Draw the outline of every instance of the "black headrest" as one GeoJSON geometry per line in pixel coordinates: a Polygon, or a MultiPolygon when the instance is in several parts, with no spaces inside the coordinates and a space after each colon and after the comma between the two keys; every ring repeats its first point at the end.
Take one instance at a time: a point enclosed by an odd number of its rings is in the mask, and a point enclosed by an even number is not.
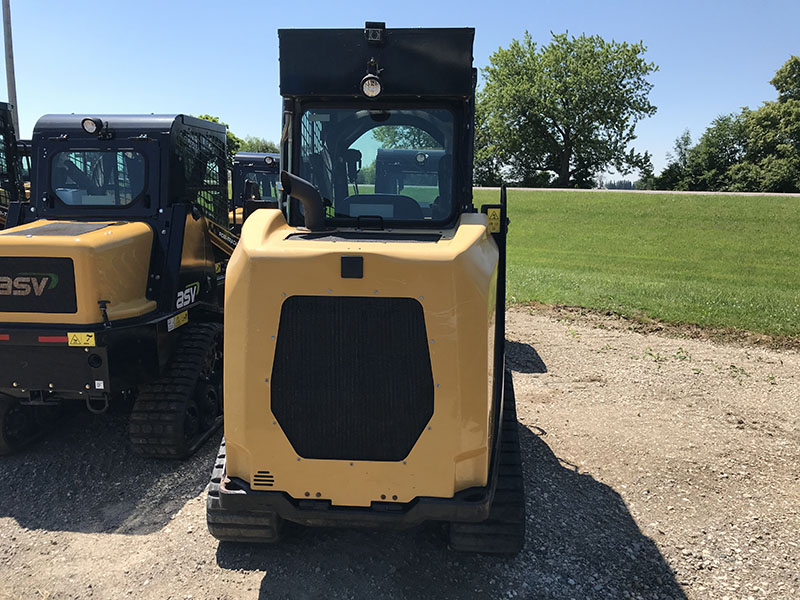
{"type": "MultiPolygon", "coordinates": [[[[361,194],[349,196],[337,202],[336,207],[337,216],[350,216],[353,205],[389,205],[393,207],[391,219],[398,220],[423,220],[423,215],[422,210],[417,201],[410,197],[402,195],[388,194],[361,194]]],[[[370,215],[366,214],[363,216],[382,216],[380,215],[370,215]]]]}

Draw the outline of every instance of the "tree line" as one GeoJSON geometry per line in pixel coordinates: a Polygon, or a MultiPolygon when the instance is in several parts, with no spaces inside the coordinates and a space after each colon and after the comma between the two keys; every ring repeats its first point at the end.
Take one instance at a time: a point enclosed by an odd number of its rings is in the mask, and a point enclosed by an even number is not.
{"type": "Polygon", "coordinates": [[[647,174],[636,183],[637,189],[779,192],[800,192],[800,57],[792,56],[776,73],[770,82],[777,91],[777,98],[756,109],[744,108],[738,112],[717,117],[693,146],[689,130],[685,130],[676,140],[667,165],[659,175],[647,174]]]}

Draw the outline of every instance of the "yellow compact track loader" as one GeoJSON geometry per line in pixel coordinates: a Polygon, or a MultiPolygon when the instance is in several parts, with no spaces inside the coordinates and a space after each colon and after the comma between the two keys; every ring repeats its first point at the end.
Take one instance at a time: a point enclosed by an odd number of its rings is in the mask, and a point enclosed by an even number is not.
{"type": "Polygon", "coordinates": [[[207,520],[210,533],[222,541],[275,542],[284,520],[309,525],[405,527],[429,520],[449,523],[449,545],[456,550],[508,554],[518,553],[524,542],[525,504],[512,382],[504,367],[506,209],[504,192],[499,203],[476,210],[472,203],[473,124],[476,74],[472,66],[473,29],[386,29],[382,23],[368,23],[364,30],[280,30],[281,93],[284,99],[284,138],[281,150],[284,210],[260,208],[246,222],[227,271],[225,328],[225,437],[212,476],[207,502],[207,520]]]}
{"type": "Polygon", "coordinates": [[[12,202],[0,238],[0,453],[10,452],[36,438],[54,424],[65,405],[84,404],[92,412],[102,412],[115,403],[132,404],[129,435],[135,452],[148,456],[181,457],[193,451],[222,421],[222,306],[225,265],[238,238],[228,225],[225,127],[183,115],[48,115],[37,121],[32,142],[34,181],[31,202],[12,202]]]}

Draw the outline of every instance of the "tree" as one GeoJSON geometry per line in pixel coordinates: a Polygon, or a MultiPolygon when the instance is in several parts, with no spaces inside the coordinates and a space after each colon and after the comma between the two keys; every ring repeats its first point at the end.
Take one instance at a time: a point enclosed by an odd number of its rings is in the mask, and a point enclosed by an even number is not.
{"type": "Polygon", "coordinates": [[[234,155],[238,152],[243,140],[235,135],[230,129],[227,123],[222,122],[218,117],[205,114],[203,115],[199,115],[198,118],[212,122],[221,124],[226,127],[227,139],[228,168],[232,168],[234,155]]]}
{"type": "Polygon", "coordinates": [[[691,148],[691,137],[689,129],[685,129],[683,133],[675,140],[673,147],[674,153],[667,153],[667,166],[664,168],[659,176],[654,178],[653,189],[670,190],[683,190],[688,189],[686,181],[689,159],[689,152],[691,148]]]}
{"type": "Polygon", "coordinates": [[[688,151],[684,189],[695,190],[723,191],[731,188],[730,168],[744,159],[747,147],[747,119],[749,112],[746,108],[739,114],[734,113],[717,117],[700,138],[697,145],[688,151]]]}
{"type": "Polygon", "coordinates": [[[502,184],[501,166],[496,153],[492,150],[493,146],[490,131],[487,124],[487,116],[482,104],[476,105],[475,122],[474,152],[473,169],[473,184],[481,186],[498,186],[502,184]]]}
{"type": "Polygon", "coordinates": [[[246,136],[239,147],[239,151],[244,152],[274,153],[278,153],[279,149],[277,144],[264,138],[253,136],[246,136]]]}
{"type": "Polygon", "coordinates": [[[512,40],[508,48],[500,48],[490,57],[490,65],[483,70],[485,85],[477,100],[485,114],[490,142],[485,151],[495,154],[514,178],[521,181],[547,171],[557,174],[555,185],[562,187],[590,187],[595,174],[612,166],[623,175],[632,169],[645,169],[651,163],[649,153],[639,153],[627,147],[635,139],[634,128],[639,120],[657,111],[647,98],[653,85],[645,78],[658,68],[643,58],[646,49],[643,44],[607,42],[598,36],[571,37],[566,33],[553,35],[549,45],[538,47],[527,31],[522,41],[512,40]]]}
{"type": "Polygon", "coordinates": [[[800,191],[800,99],[786,98],[775,102],[767,102],[760,108],[749,113],[746,120],[747,134],[747,147],[745,160],[730,169],[731,186],[732,190],[796,193],[800,191]]]}
{"type": "Polygon", "coordinates": [[[730,169],[731,189],[753,191],[778,192],[800,192],[800,58],[792,55],[777,72],[771,82],[778,93],[777,101],[765,102],[763,106],[748,113],[746,118],[747,144],[744,160],[730,169]]]}
{"type": "Polygon", "coordinates": [[[423,130],[416,127],[408,126],[381,126],[372,130],[372,135],[377,141],[381,142],[384,148],[409,149],[438,149],[442,147],[432,136],[423,130]]]}
{"type": "Polygon", "coordinates": [[[792,56],[787,61],[776,73],[776,74],[770,82],[778,91],[778,102],[784,102],[791,99],[796,100],[800,100],[800,57],[792,56]]]}
{"type": "Polygon", "coordinates": [[[357,179],[357,183],[362,184],[367,184],[374,185],[376,176],[376,161],[373,161],[369,166],[364,167],[358,171],[357,179]]]}

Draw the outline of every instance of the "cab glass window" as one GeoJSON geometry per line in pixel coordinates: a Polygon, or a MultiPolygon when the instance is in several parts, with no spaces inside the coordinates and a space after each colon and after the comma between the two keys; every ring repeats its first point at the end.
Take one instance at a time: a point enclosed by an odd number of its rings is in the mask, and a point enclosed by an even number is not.
{"type": "Polygon", "coordinates": [[[113,206],[118,207],[131,205],[144,190],[145,184],[145,160],[143,154],[132,151],[119,151],[72,150],[56,153],[51,161],[51,189],[64,204],[72,206],[101,207],[113,206]]]}
{"type": "Polygon", "coordinates": [[[313,183],[319,190],[325,202],[327,219],[342,225],[357,225],[361,218],[373,221],[444,222],[454,213],[452,160],[454,141],[453,113],[442,109],[390,109],[386,110],[313,108],[305,111],[301,118],[299,175],[313,183]]]}
{"type": "Polygon", "coordinates": [[[269,199],[273,200],[278,198],[278,189],[277,187],[279,175],[275,172],[253,171],[244,172],[244,185],[245,199],[253,199],[260,200],[269,199]]]}

